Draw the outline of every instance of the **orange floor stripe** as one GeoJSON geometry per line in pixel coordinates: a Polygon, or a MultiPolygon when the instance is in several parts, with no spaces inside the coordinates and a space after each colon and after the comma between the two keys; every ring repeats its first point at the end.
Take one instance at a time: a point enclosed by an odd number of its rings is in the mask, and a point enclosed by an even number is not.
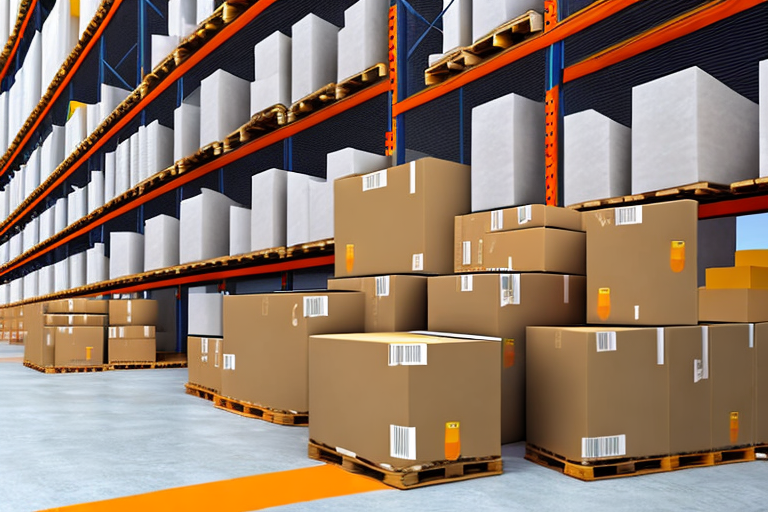
{"type": "Polygon", "coordinates": [[[243,512],[321,499],[387,489],[391,488],[373,479],[349,473],[335,466],[325,465],[312,467],[177,488],[138,495],[52,509],[46,512],[60,511],[65,512],[127,512],[165,510],[183,510],[187,512],[243,512]]]}

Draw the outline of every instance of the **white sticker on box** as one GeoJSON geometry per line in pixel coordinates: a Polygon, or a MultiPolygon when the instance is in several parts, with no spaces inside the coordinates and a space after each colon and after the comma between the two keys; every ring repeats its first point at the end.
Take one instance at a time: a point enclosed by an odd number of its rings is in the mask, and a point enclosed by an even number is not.
{"type": "Polygon", "coordinates": [[[569,304],[569,275],[564,275],[564,304],[569,304]]]}
{"type": "Polygon", "coordinates": [[[657,365],[664,365],[665,341],[665,337],[664,328],[657,328],[657,365]]]}
{"type": "Polygon", "coordinates": [[[749,326],[749,348],[754,348],[754,324],[750,323],[749,326]]]}
{"type": "Polygon", "coordinates": [[[412,261],[412,271],[423,271],[423,261],[424,257],[422,252],[417,254],[413,254],[412,261]]]}
{"type": "Polygon", "coordinates": [[[121,327],[118,328],[118,337],[120,338],[124,338],[125,336],[125,328],[121,326],[121,327]]]}
{"type": "Polygon", "coordinates": [[[219,358],[220,350],[220,346],[221,340],[217,339],[215,343],[215,348],[214,365],[217,369],[220,365],[220,356],[219,358]]]}
{"type": "Polygon", "coordinates": [[[109,338],[117,338],[117,336],[116,327],[110,327],[109,330],[109,338]]]}
{"type": "Polygon", "coordinates": [[[596,352],[617,351],[616,331],[602,331],[600,332],[596,332],[596,352]]]}
{"type": "Polygon", "coordinates": [[[418,343],[408,344],[401,343],[397,344],[390,344],[388,354],[388,366],[396,366],[400,365],[404,366],[427,365],[427,344],[423,343],[418,343]]]}
{"type": "Polygon", "coordinates": [[[532,205],[525,205],[527,206],[518,207],[517,211],[518,213],[518,225],[522,225],[527,223],[532,220],[532,205]]]}
{"type": "Polygon", "coordinates": [[[201,341],[201,353],[206,354],[208,353],[208,338],[202,338],[201,341]]]}
{"type": "Polygon", "coordinates": [[[461,292],[473,292],[473,275],[460,275],[461,286],[461,292]]]}
{"type": "Polygon", "coordinates": [[[74,308],[74,300],[72,299],[68,299],[68,310],[69,312],[73,312],[74,308]]]}
{"type": "Polygon", "coordinates": [[[491,212],[491,231],[498,231],[503,230],[503,210],[496,210],[491,212]]]}
{"type": "Polygon", "coordinates": [[[416,163],[417,162],[414,161],[410,162],[410,194],[415,194],[416,192],[416,163]]]}
{"type": "Polygon", "coordinates": [[[582,458],[593,458],[618,457],[626,455],[626,435],[618,435],[616,436],[609,436],[589,438],[582,438],[582,458]]]}
{"type": "Polygon", "coordinates": [[[406,427],[394,425],[390,425],[390,457],[409,460],[416,460],[416,427],[406,427]]]}
{"type": "Polygon", "coordinates": [[[362,176],[362,190],[363,192],[380,188],[383,188],[387,186],[387,170],[385,169],[362,176]]]}
{"type": "Polygon", "coordinates": [[[150,326],[144,326],[144,337],[147,338],[151,337],[151,330],[150,326]]]}
{"type": "Polygon", "coordinates": [[[500,306],[503,307],[509,305],[520,305],[520,274],[503,274],[498,277],[500,277],[500,306]]]}
{"type": "Polygon", "coordinates": [[[223,357],[223,370],[235,370],[235,354],[224,354],[223,357]]]}
{"type": "Polygon", "coordinates": [[[694,362],[693,373],[693,379],[694,383],[697,383],[703,379],[703,363],[701,359],[694,359],[693,364],[694,362]]]}
{"type": "Polygon", "coordinates": [[[344,455],[348,457],[355,458],[357,457],[355,452],[337,446],[336,448],[336,452],[342,455],[344,455]]]}
{"type": "Polygon", "coordinates": [[[709,379],[709,330],[708,326],[702,326],[702,357],[701,361],[702,375],[702,379],[709,379]]]}
{"type": "Polygon", "coordinates": [[[639,320],[640,312],[640,307],[639,305],[635,305],[634,308],[634,318],[636,321],[639,320]]]}
{"type": "Polygon", "coordinates": [[[617,226],[637,224],[642,224],[642,205],[636,205],[638,206],[620,207],[615,209],[615,225],[617,226]]]}
{"type": "Polygon", "coordinates": [[[49,347],[53,346],[53,339],[50,333],[46,333],[46,345],[49,347]]]}
{"type": "Polygon", "coordinates": [[[74,315],[68,315],[68,325],[73,325],[74,321],[74,315]]]}
{"type": "Polygon", "coordinates": [[[130,324],[132,323],[132,301],[128,300],[126,305],[127,313],[127,323],[130,324]]]}
{"type": "Polygon", "coordinates": [[[303,299],[304,313],[304,317],[328,317],[328,296],[305,296],[303,299]]]}
{"type": "Polygon", "coordinates": [[[375,297],[382,297],[389,296],[390,292],[390,276],[377,276],[375,279],[375,297]]]}
{"type": "Polygon", "coordinates": [[[462,241],[462,265],[471,265],[471,241],[462,241]]]}

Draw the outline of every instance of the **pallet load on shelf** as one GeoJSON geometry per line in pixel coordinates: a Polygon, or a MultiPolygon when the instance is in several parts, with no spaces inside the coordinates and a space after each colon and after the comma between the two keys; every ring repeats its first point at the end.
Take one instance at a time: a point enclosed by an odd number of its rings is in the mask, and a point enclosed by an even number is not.
{"type": "Polygon", "coordinates": [[[158,310],[158,305],[155,300],[139,299],[130,299],[126,300],[109,300],[109,325],[108,358],[110,363],[128,364],[133,363],[154,363],[156,359],[156,330],[158,310]]]}
{"type": "Polygon", "coordinates": [[[706,286],[699,289],[699,321],[704,322],[768,322],[768,250],[744,250],[735,252],[735,267],[706,268],[706,286]]]}
{"type": "Polygon", "coordinates": [[[184,264],[217,257],[227,256],[229,252],[229,207],[237,204],[225,195],[202,187],[200,194],[182,201],[180,207],[179,248],[180,264],[184,264]]]}
{"type": "Polygon", "coordinates": [[[218,69],[201,81],[200,106],[200,147],[204,147],[210,143],[223,140],[226,136],[247,122],[250,118],[250,82],[220,69],[218,69]]]}
{"type": "Polygon", "coordinates": [[[251,214],[250,251],[257,251],[286,246],[287,222],[287,186],[289,172],[281,169],[268,169],[252,176],[251,214]]]}
{"type": "Polygon", "coordinates": [[[344,27],[339,30],[337,43],[338,51],[336,82],[340,82],[376,64],[388,61],[388,16],[389,0],[359,0],[344,11],[344,27]]]}
{"type": "Polygon", "coordinates": [[[231,205],[229,213],[230,218],[229,225],[230,230],[229,239],[229,250],[228,254],[231,256],[243,254],[250,252],[251,222],[252,212],[250,208],[235,205],[231,205]]]}
{"type": "Polygon", "coordinates": [[[153,71],[159,64],[164,61],[166,57],[174,52],[180,41],[179,36],[169,35],[152,34],[150,43],[151,51],[151,62],[150,66],[153,71]]]}
{"type": "Polygon", "coordinates": [[[473,0],[472,5],[472,38],[474,42],[497,27],[523,14],[529,10],[534,10],[538,12],[543,12],[544,8],[544,0],[473,0]]]}
{"type": "MultiPolygon", "coordinates": [[[[105,254],[105,244],[101,243],[95,243],[93,247],[86,250],[86,284],[92,284],[109,279],[109,259],[105,254]]],[[[41,275],[39,286],[41,295],[45,294],[43,290],[43,279],[41,275]]],[[[44,267],[41,272],[45,269],[50,267],[44,267]]]]}
{"type": "Polygon", "coordinates": [[[180,257],[180,220],[168,215],[159,215],[145,221],[144,228],[144,263],[143,270],[147,271],[170,267],[179,265],[180,257]]]}
{"type": "Polygon", "coordinates": [[[187,343],[188,365],[188,383],[205,391],[218,394],[221,390],[224,346],[223,336],[224,332],[223,323],[223,295],[219,293],[208,293],[204,287],[200,289],[191,289],[188,298],[188,334],[187,343]]]}
{"type": "Polygon", "coordinates": [[[328,84],[335,82],[337,73],[338,27],[319,17],[314,14],[309,14],[294,24],[291,29],[292,36],[291,55],[291,102],[295,103],[328,84]]]}
{"type": "Polygon", "coordinates": [[[632,194],[640,194],[700,182],[727,184],[757,177],[759,167],[758,106],[697,67],[693,67],[632,88],[632,194]]]}
{"type": "Polygon", "coordinates": [[[143,234],[131,232],[111,232],[110,237],[109,279],[112,279],[144,272],[144,249],[145,237],[143,234]]]}
{"type": "Polygon", "coordinates": [[[200,87],[188,95],[174,111],[174,127],[173,160],[176,162],[185,157],[193,155],[200,147],[200,132],[201,114],[200,87]]]}
{"type": "Polygon", "coordinates": [[[310,235],[310,187],[315,186],[322,186],[326,184],[325,179],[296,172],[288,172],[286,186],[286,201],[291,207],[286,209],[286,246],[291,247],[311,242],[310,235]]]}
{"type": "Polygon", "coordinates": [[[279,31],[275,31],[254,46],[254,70],[255,79],[250,86],[250,113],[256,113],[277,104],[291,106],[291,38],[279,31]]]}
{"type": "Polygon", "coordinates": [[[499,435],[500,386],[498,369],[500,362],[499,339],[466,336],[444,337],[438,335],[403,333],[380,333],[376,334],[340,334],[311,336],[309,343],[309,376],[311,413],[309,454],[312,458],[337,464],[354,472],[373,476],[387,484],[403,489],[501,473],[502,469],[499,435]]]}

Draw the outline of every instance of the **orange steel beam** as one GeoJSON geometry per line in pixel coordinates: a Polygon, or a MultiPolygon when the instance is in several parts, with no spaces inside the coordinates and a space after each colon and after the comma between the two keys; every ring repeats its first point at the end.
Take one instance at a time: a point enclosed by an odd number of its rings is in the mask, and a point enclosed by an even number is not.
{"type": "Polygon", "coordinates": [[[25,18],[22,23],[11,51],[0,73],[0,81],[4,78],[14,58],[27,27],[37,4],[37,0],[31,0],[31,1],[25,15],[25,18]]]}

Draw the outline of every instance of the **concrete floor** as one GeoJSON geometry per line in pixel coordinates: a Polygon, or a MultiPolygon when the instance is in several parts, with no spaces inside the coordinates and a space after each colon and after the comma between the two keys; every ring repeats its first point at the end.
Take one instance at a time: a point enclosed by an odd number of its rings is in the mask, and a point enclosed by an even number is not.
{"type": "MultiPolygon", "coordinates": [[[[214,409],[210,403],[183,393],[187,370],[130,371],[80,374],[44,375],[3,359],[22,356],[23,348],[0,343],[0,512],[24,512],[149,492],[156,490],[317,465],[306,457],[307,429],[277,426],[214,409]]],[[[580,482],[523,460],[522,443],[503,448],[505,473],[501,476],[407,491],[380,491],[281,507],[284,511],[393,510],[447,511],[458,510],[589,510],[598,511],[678,510],[705,511],[721,510],[760,511],[768,510],[768,462],[761,461],[590,483],[580,482]]]]}

